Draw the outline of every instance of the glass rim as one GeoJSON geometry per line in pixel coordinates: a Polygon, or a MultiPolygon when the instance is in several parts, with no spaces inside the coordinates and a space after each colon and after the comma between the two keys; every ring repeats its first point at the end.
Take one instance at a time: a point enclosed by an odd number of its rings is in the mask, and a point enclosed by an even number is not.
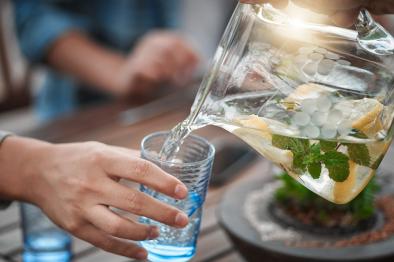
{"type": "Polygon", "coordinates": [[[161,165],[171,165],[171,167],[178,167],[180,168],[194,166],[199,166],[204,164],[209,161],[213,160],[215,153],[215,147],[209,141],[202,137],[194,134],[188,136],[186,139],[190,139],[190,138],[201,142],[208,146],[208,150],[209,150],[208,154],[203,160],[195,161],[196,162],[179,163],[168,161],[162,160],[149,153],[147,152],[149,152],[144,146],[148,140],[152,139],[152,138],[170,134],[170,131],[158,131],[145,136],[142,140],[141,143],[141,155],[147,159],[145,160],[148,160],[161,165]]]}

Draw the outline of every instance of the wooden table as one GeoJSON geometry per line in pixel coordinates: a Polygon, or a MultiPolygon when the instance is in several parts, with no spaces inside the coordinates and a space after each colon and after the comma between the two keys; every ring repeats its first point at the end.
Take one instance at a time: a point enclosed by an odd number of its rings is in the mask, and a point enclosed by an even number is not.
{"type": "MultiPolygon", "coordinates": [[[[177,107],[173,107],[172,111],[139,122],[130,126],[125,126],[121,122],[118,114],[127,107],[120,104],[114,104],[96,107],[53,123],[29,133],[29,136],[53,142],[70,142],[94,140],[114,145],[137,149],[142,138],[149,133],[161,130],[168,130],[181,120],[185,118],[190,108],[190,104],[181,104],[177,107]]],[[[252,163],[243,170],[241,175],[230,183],[218,188],[210,188],[204,208],[201,232],[198,243],[197,253],[193,261],[243,261],[230,242],[220,227],[216,218],[217,205],[224,191],[230,186],[236,185],[240,180],[251,179],[262,174],[268,170],[269,164],[261,159],[252,163]]],[[[21,261],[22,244],[21,231],[18,220],[19,207],[15,202],[10,208],[0,214],[0,261],[21,261]]],[[[74,239],[73,245],[74,261],[88,262],[107,261],[122,262],[130,260],[102,251],[79,239],[74,239]]],[[[219,137],[231,139],[232,136],[217,128],[209,127],[197,132],[211,140],[219,137]]]]}

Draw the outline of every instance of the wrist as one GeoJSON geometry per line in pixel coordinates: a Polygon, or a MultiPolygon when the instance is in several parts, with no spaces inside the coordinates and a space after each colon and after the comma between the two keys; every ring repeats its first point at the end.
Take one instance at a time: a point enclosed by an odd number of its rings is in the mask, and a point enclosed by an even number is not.
{"type": "Polygon", "coordinates": [[[0,197],[5,199],[14,200],[18,200],[35,203],[36,187],[36,183],[40,181],[40,176],[42,173],[45,165],[45,161],[48,160],[47,153],[52,145],[48,143],[32,139],[25,138],[14,136],[10,136],[3,143],[0,152],[0,168],[2,171],[0,175],[0,197]]]}

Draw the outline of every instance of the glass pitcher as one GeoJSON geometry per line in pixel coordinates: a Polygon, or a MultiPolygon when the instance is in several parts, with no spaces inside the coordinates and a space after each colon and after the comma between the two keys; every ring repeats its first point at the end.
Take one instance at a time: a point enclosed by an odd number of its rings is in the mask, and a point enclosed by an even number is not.
{"type": "Polygon", "coordinates": [[[216,125],[238,136],[266,158],[282,167],[295,179],[314,192],[335,203],[345,203],[350,201],[366,186],[381,162],[392,140],[392,132],[394,92],[394,39],[381,25],[377,24],[366,10],[361,11],[355,26],[356,30],[337,27],[328,24],[326,17],[292,5],[283,10],[276,9],[269,4],[239,4],[225,32],[214,58],[213,63],[200,88],[189,117],[175,128],[162,152],[166,156],[173,155],[178,141],[195,129],[208,125],[216,125]]]}

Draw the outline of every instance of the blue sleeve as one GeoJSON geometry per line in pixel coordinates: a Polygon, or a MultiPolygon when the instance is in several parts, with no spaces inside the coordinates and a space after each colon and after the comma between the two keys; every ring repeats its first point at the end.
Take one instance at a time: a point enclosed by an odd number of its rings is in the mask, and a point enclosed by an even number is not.
{"type": "Polygon", "coordinates": [[[60,9],[53,5],[40,0],[13,0],[14,6],[16,28],[21,50],[26,57],[31,62],[40,62],[44,60],[48,50],[55,41],[66,32],[73,30],[83,30],[87,29],[87,21],[80,16],[72,14],[60,9]]]}
{"type": "Polygon", "coordinates": [[[161,8],[161,12],[163,16],[163,23],[164,21],[163,27],[168,28],[173,28],[171,29],[179,28],[180,24],[181,15],[180,14],[181,10],[181,6],[183,3],[183,1],[177,0],[161,0],[162,3],[161,8]]]}

